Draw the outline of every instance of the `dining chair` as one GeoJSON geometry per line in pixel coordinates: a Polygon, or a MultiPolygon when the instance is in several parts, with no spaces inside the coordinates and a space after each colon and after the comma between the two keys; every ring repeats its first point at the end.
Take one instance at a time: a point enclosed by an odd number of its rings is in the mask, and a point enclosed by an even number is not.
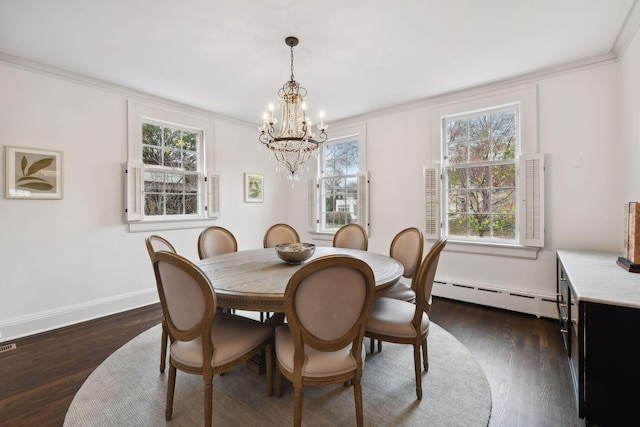
{"type": "Polygon", "coordinates": [[[165,415],[166,420],[170,420],[172,416],[176,376],[177,369],[190,374],[202,375],[204,386],[204,422],[207,427],[212,426],[213,386],[213,377],[217,374],[221,374],[245,362],[263,349],[266,355],[266,377],[267,394],[272,396],[273,329],[255,320],[229,313],[217,312],[217,301],[214,289],[210,281],[203,271],[189,260],[177,254],[162,251],[153,254],[152,259],[160,301],[167,325],[171,342],[169,350],[169,374],[165,415]]]}
{"type": "Polygon", "coordinates": [[[363,418],[361,378],[365,355],[363,341],[366,322],[375,293],[375,281],[372,269],[363,261],[347,255],[329,255],[313,260],[301,268],[289,279],[284,296],[284,309],[288,323],[277,327],[275,333],[276,371],[276,391],[278,396],[282,396],[282,375],[291,381],[294,388],[294,426],[300,426],[302,421],[302,390],[304,385],[324,385],[349,382],[353,383],[357,425],[363,426],[363,418]],[[340,294],[340,298],[335,298],[335,294],[340,294]]]}
{"type": "Polygon", "coordinates": [[[300,241],[299,235],[293,227],[287,224],[279,223],[271,226],[266,232],[263,239],[263,248],[272,248],[279,244],[290,243],[299,243],[300,241]]]}
{"type": "MultiPolygon", "coordinates": [[[[177,253],[177,252],[172,244],[164,238],[156,235],[151,235],[146,237],[145,242],[150,258],[155,252],[164,251],[173,253],[177,253]]],[[[166,322],[164,315],[161,324],[162,331],[161,338],[160,372],[165,373],[166,360],[167,346],[169,341],[166,322]]]]}
{"type": "Polygon", "coordinates": [[[368,238],[365,230],[361,225],[354,223],[346,224],[336,231],[333,238],[333,247],[366,250],[368,249],[368,238]]]}
{"type": "Polygon", "coordinates": [[[424,241],[422,232],[417,227],[410,227],[399,232],[393,239],[390,246],[390,256],[398,261],[403,265],[404,269],[403,277],[409,279],[408,282],[401,280],[384,294],[382,296],[390,298],[398,299],[409,302],[415,302],[416,296],[415,291],[412,286],[412,282],[418,271],[422,259],[424,248],[424,241]]]}
{"type": "MultiPolygon", "coordinates": [[[[293,227],[287,224],[282,223],[278,223],[271,226],[266,232],[263,239],[263,248],[275,248],[278,244],[293,243],[299,243],[300,241],[299,235],[293,227]]],[[[269,319],[270,313],[260,312],[260,320],[263,321],[268,318],[269,319]]]]}
{"type": "MultiPolygon", "coordinates": [[[[429,319],[430,299],[435,275],[441,251],[446,246],[446,239],[442,238],[435,242],[421,264],[414,281],[414,287],[416,294],[415,304],[397,299],[382,297],[376,298],[373,304],[370,316],[367,323],[365,335],[370,338],[400,344],[412,344],[414,349],[414,361],[417,399],[422,400],[422,390],[421,349],[424,371],[428,371],[428,359],[427,338],[429,330],[429,319]]],[[[371,350],[372,354],[374,349],[372,344],[371,350]]]]}
{"type": "MultiPolygon", "coordinates": [[[[415,302],[416,296],[413,286],[413,281],[419,269],[423,254],[424,246],[424,241],[422,232],[417,227],[410,227],[399,232],[392,241],[390,247],[390,256],[402,264],[404,269],[403,277],[410,279],[408,283],[401,279],[395,285],[385,292],[382,296],[401,300],[413,303],[415,302]]],[[[378,341],[378,351],[380,352],[382,348],[382,342],[378,341]]],[[[371,347],[373,347],[375,340],[371,338],[371,347]]]]}
{"type": "Polygon", "coordinates": [[[230,231],[225,228],[217,226],[211,226],[204,229],[200,234],[197,241],[199,258],[202,259],[226,253],[235,252],[238,250],[238,246],[236,238],[230,231]]]}

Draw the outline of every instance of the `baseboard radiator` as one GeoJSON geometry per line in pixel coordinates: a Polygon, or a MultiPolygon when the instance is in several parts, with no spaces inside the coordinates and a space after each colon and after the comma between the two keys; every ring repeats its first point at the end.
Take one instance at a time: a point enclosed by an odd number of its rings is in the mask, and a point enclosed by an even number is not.
{"type": "Polygon", "coordinates": [[[466,302],[534,315],[537,317],[544,317],[554,319],[558,318],[555,298],[552,296],[505,289],[474,285],[446,282],[435,280],[432,293],[435,296],[466,302]]]}

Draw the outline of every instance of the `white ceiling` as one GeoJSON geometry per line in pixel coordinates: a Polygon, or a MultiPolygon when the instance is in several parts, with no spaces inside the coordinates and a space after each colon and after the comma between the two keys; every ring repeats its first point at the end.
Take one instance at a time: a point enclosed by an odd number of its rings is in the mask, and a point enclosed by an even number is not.
{"type": "Polygon", "coordinates": [[[635,0],[207,0],[0,0],[0,59],[14,56],[176,101],[258,125],[268,102],[276,100],[276,92],[290,77],[290,48],[283,43],[286,36],[295,35],[301,40],[295,51],[295,79],[308,90],[309,113],[314,116],[323,109],[329,122],[388,107],[541,70],[618,54],[637,25],[635,0]]]}

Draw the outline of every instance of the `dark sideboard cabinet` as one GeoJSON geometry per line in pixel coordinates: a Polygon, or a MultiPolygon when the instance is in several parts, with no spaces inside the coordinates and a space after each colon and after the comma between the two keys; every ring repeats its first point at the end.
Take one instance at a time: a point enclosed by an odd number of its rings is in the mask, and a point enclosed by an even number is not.
{"type": "Polygon", "coordinates": [[[558,250],[557,255],[557,304],[561,330],[564,340],[575,390],[579,415],[588,425],[617,426],[640,425],[640,274],[627,272],[616,264],[617,254],[594,253],[558,250]]]}

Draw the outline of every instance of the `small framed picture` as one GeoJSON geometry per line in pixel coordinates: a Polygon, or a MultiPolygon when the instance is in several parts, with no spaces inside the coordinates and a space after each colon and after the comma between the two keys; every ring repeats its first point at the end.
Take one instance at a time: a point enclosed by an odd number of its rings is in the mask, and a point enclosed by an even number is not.
{"type": "Polygon", "coordinates": [[[264,201],[264,176],[261,174],[245,173],[244,186],[244,201],[251,203],[259,203],[264,201]]]}
{"type": "Polygon", "coordinates": [[[63,177],[62,173],[63,155],[62,151],[56,151],[24,147],[6,146],[6,188],[5,197],[21,199],[63,199],[63,177]]]}

